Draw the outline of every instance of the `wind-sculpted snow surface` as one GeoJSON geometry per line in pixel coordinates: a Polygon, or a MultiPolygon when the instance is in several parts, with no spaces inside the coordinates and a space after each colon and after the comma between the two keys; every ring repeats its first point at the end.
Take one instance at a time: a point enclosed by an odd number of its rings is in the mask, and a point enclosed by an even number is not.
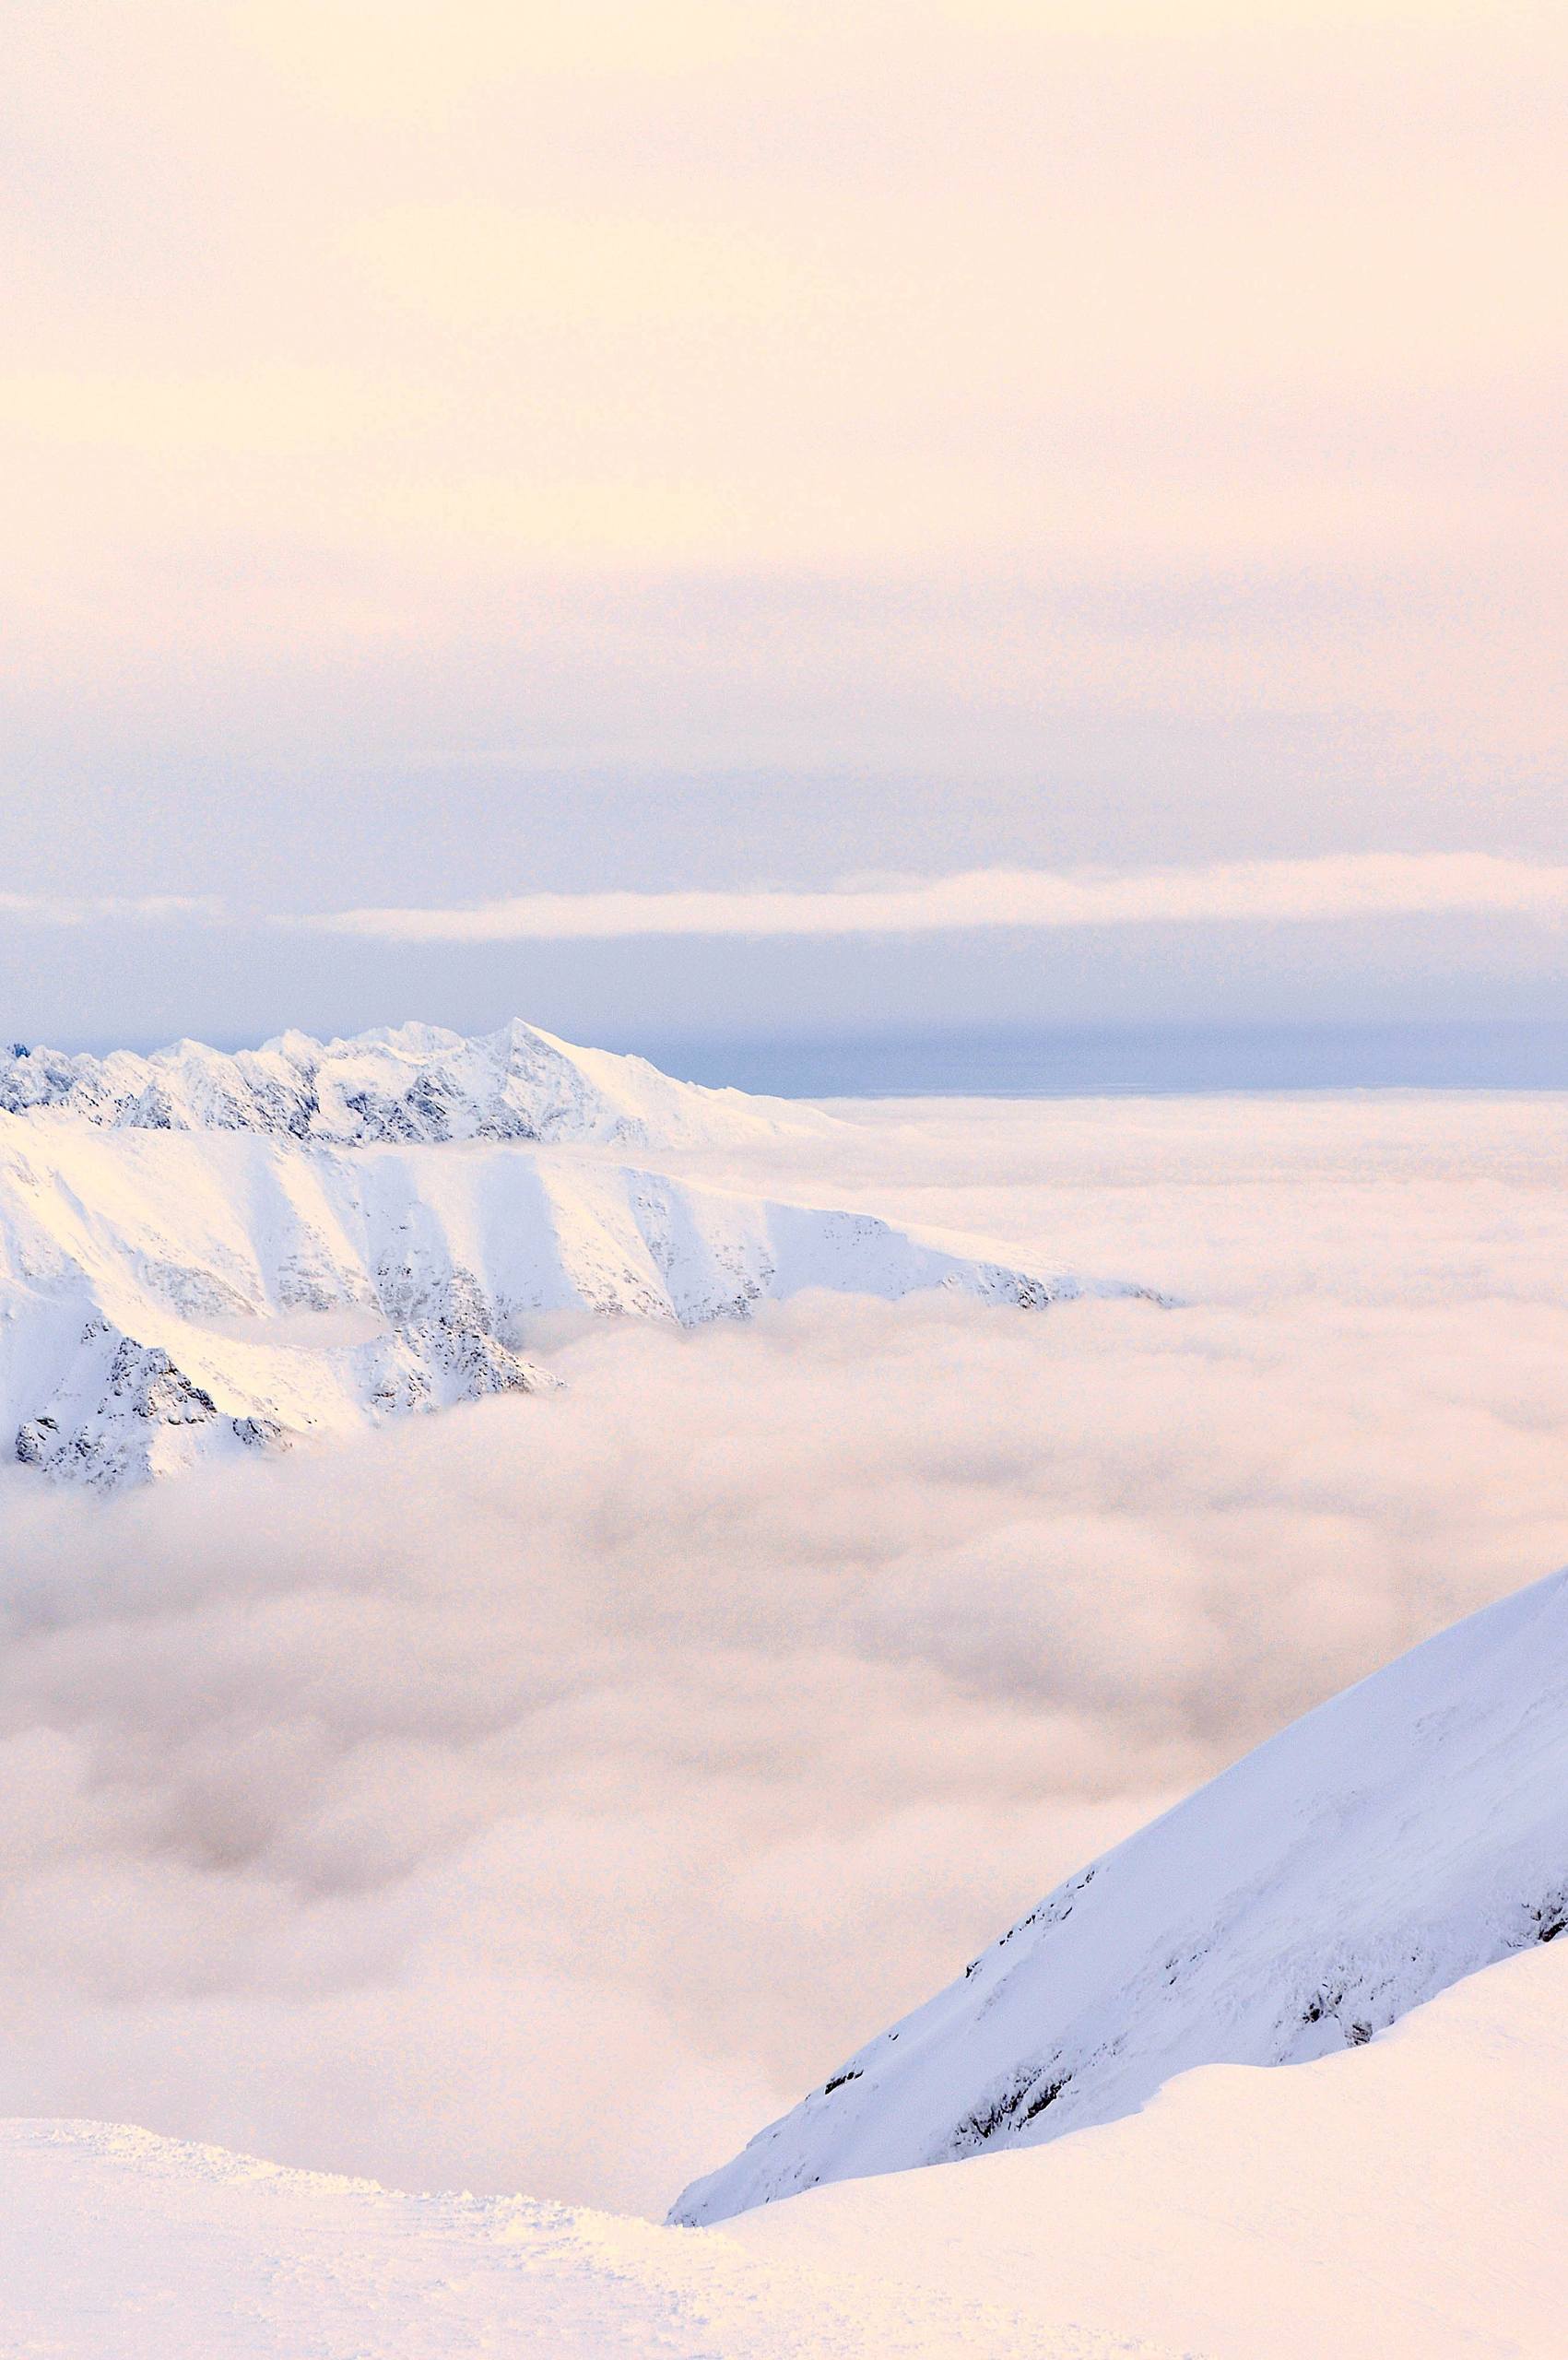
{"type": "Polygon", "coordinates": [[[172,1133],[0,1116],[0,1418],[23,1465],[102,1487],[176,1472],[215,1453],[284,1447],[300,1436],[341,1434],[399,1414],[554,1383],[528,1350],[529,1327],[549,1313],[623,1314],[695,1325],[818,1287],[894,1298],[941,1286],[1029,1307],[1081,1291],[1076,1280],[1019,1268],[863,1214],[757,1199],[625,1165],[592,1150],[533,1148],[495,1141],[343,1150],[241,1132],[172,1133]]]}
{"type": "Polygon", "coordinates": [[[642,1058],[576,1046],[517,1020],[492,1034],[467,1038],[437,1026],[412,1023],[324,1043],[293,1030],[253,1050],[226,1053],[186,1039],[146,1056],[124,1050],[100,1057],[16,1044],[0,1052],[0,1112],[60,1113],[112,1128],[242,1131],[341,1145],[483,1139],[610,1144],[629,1148],[697,1145],[810,1131],[828,1120],[811,1110],[674,1080],[642,1058]]]}
{"type": "Polygon", "coordinates": [[[707,2224],[828,2181],[890,2172],[1044,2140],[1131,2113],[1173,2075],[1211,2062],[1287,2065],[1365,2043],[1413,2007],[1504,1954],[1550,1941],[1568,1926],[1568,1575],[1559,1575],[1456,1625],[1306,1717],[1063,1885],[971,1964],[958,1982],[856,2053],[728,2165],[690,2187],[673,2211],[676,2221],[707,2224]]]}
{"type": "Polygon", "coordinates": [[[311,2174],[110,2125],[18,2121],[0,2124],[0,2349],[67,2360],[1177,2360],[1158,2346],[1061,2326],[1043,2337],[1040,2321],[971,2293],[927,2294],[878,2282],[874,2266],[819,2273],[795,2260],[756,2260],[726,2237],[689,2236],[643,2221],[521,2198],[400,2194],[369,2181],[311,2174]]]}

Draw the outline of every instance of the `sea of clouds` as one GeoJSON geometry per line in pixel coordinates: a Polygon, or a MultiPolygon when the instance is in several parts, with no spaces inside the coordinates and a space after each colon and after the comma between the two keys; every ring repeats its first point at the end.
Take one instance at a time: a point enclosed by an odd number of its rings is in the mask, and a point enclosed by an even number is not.
{"type": "Polygon", "coordinates": [[[225,1472],[101,1504],[48,1491],[21,1470],[0,1480],[0,2113],[90,2114],[407,2184],[513,2188],[653,2212],[962,1963],[1054,1881],[1297,1712],[1440,1624],[1568,1560],[1568,1109],[1560,1099],[1387,1098],[858,1108],[835,1136],[729,1162],[734,1177],[982,1233],[1017,1252],[1165,1287],[1177,1302],[1089,1301],[1031,1316],[937,1296],[894,1305],[818,1298],[690,1336],[629,1322],[561,1330],[543,1339],[569,1388],[403,1425],[355,1448],[225,1472]]]}

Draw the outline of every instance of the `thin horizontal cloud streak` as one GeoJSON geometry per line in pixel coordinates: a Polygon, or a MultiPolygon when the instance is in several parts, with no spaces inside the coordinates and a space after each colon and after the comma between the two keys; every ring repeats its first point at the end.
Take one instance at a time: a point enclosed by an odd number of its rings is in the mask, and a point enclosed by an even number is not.
{"type": "Polygon", "coordinates": [[[1003,928],[1047,930],[1154,925],[1308,924],[1376,917],[1503,914],[1550,922],[1568,917],[1568,866],[1480,852],[1416,854],[1357,853],[1131,869],[987,867],[938,876],[849,879],[820,889],[774,886],[665,891],[537,891],[470,905],[359,907],[313,913],[252,913],[211,896],[37,895],[0,891],[0,917],[43,926],[79,926],[97,922],[181,923],[294,929],[396,943],[466,943],[674,937],[840,937],[937,933],[1003,928]]]}
{"type": "Polygon", "coordinates": [[[98,923],[124,921],[154,924],[173,920],[219,921],[227,914],[221,902],[212,897],[171,894],[138,896],[106,894],[76,895],[33,894],[0,891],[0,918],[9,917],[38,925],[78,926],[98,923]]]}
{"type": "Polygon", "coordinates": [[[1568,867],[1479,853],[1408,855],[1362,853],[1289,860],[1259,860],[1117,872],[1100,870],[976,869],[937,878],[847,883],[824,891],[768,888],[748,891],[536,892],[466,907],[352,909],[293,921],[312,928],[383,940],[469,942],[673,936],[820,936],[1238,922],[1291,923],[1374,916],[1500,914],[1559,920],[1568,913],[1568,867]]]}

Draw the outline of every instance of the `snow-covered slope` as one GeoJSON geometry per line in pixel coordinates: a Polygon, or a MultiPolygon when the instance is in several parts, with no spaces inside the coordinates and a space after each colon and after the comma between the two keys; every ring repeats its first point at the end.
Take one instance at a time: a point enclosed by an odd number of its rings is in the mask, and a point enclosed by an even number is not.
{"type": "Polygon", "coordinates": [[[118,1050],[101,1058],[17,1044],[0,1051],[0,1112],[60,1112],[103,1127],[173,1130],[242,1130],[342,1145],[473,1139],[604,1143],[636,1149],[751,1139],[822,1127],[829,1119],[810,1109],[675,1080],[641,1058],[576,1046],[517,1020],[492,1034],[470,1038],[418,1022],[324,1043],[291,1031],[254,1049],[228,1054],[186,1039],[147,1056],[118,1050]]]}
{"type": "Polygon", "coordinates": [[[1568,1941],[1469,1976],[1368,2046],[1281,2072],[1213,2066],[1176,2079],[1139,2115],[1038,2148],[820,2189],[708,2231],[680,2230],[518,2199],[408,2196],[88,2123],[0,2123],[0,2350],[81,2360],[1554,2360],[1562,2351],[1563,2188],[1568,2184],[1568,1941]]]}
{"type": "Polygon", "coordinates": [[[76,1118],[0,1116],[0,1435],[24,1464],[100,1485],[175,1472],[211,1453],[280,1446],[298,1435],[345,1434],[390,1416],[552,1382],[529,1355],[526,1331],[537,1314],[571,1310],[642,1315],[693,1324],[816,1287],[893,1296],[946,1285],[994,1301],[1034,1306],[1080,1291],[1075,1280],[1014,1268],[951,1241],[900,1230],[869,1216],[752,1198],[619,1163],[602,1150],[519,1146],[497,1141],[341,1149],[256,1134],[105,1128],[76,1118]]]}
{"type": "Polygon", "coordinates": [[[754,2260],[729,2239],[523,2199],[398,2195],[365,2181],[303,2173],[106,2125],[0,2122],[0,2351],[59,2360],[1164,2360],[1158,2349],[1066,2329],[1042,2342],[1037,2321],[1008,2314],[982,2294],[927,2294],[880,2284],[868,2268],[819,2273],[794,2262],[754,2260]]]}
{"type": "Polygon", "coordinates": [[[710,2223],[818,2184],[1044,2141],[1130,2113],[1173,2074],[1207,2063],[1286,2064],[1362,2044],[1419,2003],[1503,1954],[1548,1942],[1568,1925],[1568,1575],[1560,1575],[1452,1628],[1281,1733],[1169,1813],[1065,1883],[974,1961],[956,1983],[847,2060],[797,2107],[678,2201],[676,2220],[710,2223]]]}
{"type": "Polygon", "coordinates": [[[876,2271],[890,2290],[925,2295],[983,2289],[993,2303],[1040,2318],[1044,2353],[1056,2322],[1214,2360],[1558,2360],[1568,2346],[1564,2297],[1568,2273],[1568,1941],[1469,1976],[1365,2047],[1280,2071],[1213,2065],[1176,2078],[1140,2114],[1036,2148],[826,2188],[728,2223],[725,2233],[759,2261],[796,2261],[831,2284],[838,2270],[876,2271]]]}

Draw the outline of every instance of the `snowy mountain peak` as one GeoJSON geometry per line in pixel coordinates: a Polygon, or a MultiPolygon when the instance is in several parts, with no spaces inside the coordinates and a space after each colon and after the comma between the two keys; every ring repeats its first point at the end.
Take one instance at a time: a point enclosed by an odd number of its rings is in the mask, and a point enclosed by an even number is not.
{"type": "Polygon", "coordinates": [[[147,1056],[120,1049],[101,1057],[16,1044],[0,1053],[0,1111],[24,1115],[60,1113],[112,1128],[247,1131],[341,1146],[477,1139],[680,1147],[758,1138],[819,1126],[825,1118],[808,1110],[675,1080],[643,1058],[573,1045],[518,1019],[494,1032],[470,1037],[419,1021],[324,1042],[290,1030],[253,1049],[228,1053],[185,1039],[147,1056]]]}
{"type": "MultiPolygon", "coordinates": [[[[530,1357],[541,1316],[595,1312],[701,1325],[817,1288],[894,1298],[935,1287],[1032,1309],[1084,1291],[1071,1276],[1016,1266],[976,1243],[905,1230],[867,1213],[759,1198],[621,1162],[615,1150],[474,1137],[466,1143],[339,1145],[236,1125],[190,1130],[63,1115],[23,1120],[0,1114],[0,1434],[23,1467],[100,1488],[175,1473],[212,1457],[341,1434],[495,1394],[548,1391],[554,1382],[530,1357]]],[[[446,1034],[443,1052],[447,1075],[474,1045],[446,1034]]],[[[340,1098],[359,1087],[345,1057],[332,1076],[340,1098]]],[[[616,1119],[602,1098],[583,1119],[616,1119]]]]}
{"type": "Polygon", "coordinates": [[[1173,2075],[1205,2064],[1293,2064],[1361,2045],[1436,1993],[1508,1954],[1550,1941],[1568,1926],[1568,1574],[1559,1575],[1456,1625],[1310,1714],[1055,1891],[976,1959],[951,1987],[867,2045],[726,2166],[686,2190],[671,2218],[707,2224],[818,2185],[1035,2143],[1136,2112],[1173,2075]]]}
{"type": "Polygon", "coordinates": [[[477,1038],[417,1021],[324,1043],[295,1030],[233,1055],[186,1039],[146,1057],[120,1050],[102,1058],[16,1046],[0,1057],[0,1431],[20,1465],[101,1488],[175,1472],[215,1455],[274,1447],[495,1394],[549,1390],[554,1381],[527,1356],[539,1316],[593,1311],[700,1324],[816,1288],[894,1297],[934,1286],[1031,1308],[1084,1291],[1076,1278],[1012,1264],[979,1243],[901,1229],[869,1213],[773,1201],[649,1169],[643,1150],[728,1150],[841,1127],[816,1110],[679,1082],[640,1058],[575,1046],[516,1020],[477,1038]]]}

